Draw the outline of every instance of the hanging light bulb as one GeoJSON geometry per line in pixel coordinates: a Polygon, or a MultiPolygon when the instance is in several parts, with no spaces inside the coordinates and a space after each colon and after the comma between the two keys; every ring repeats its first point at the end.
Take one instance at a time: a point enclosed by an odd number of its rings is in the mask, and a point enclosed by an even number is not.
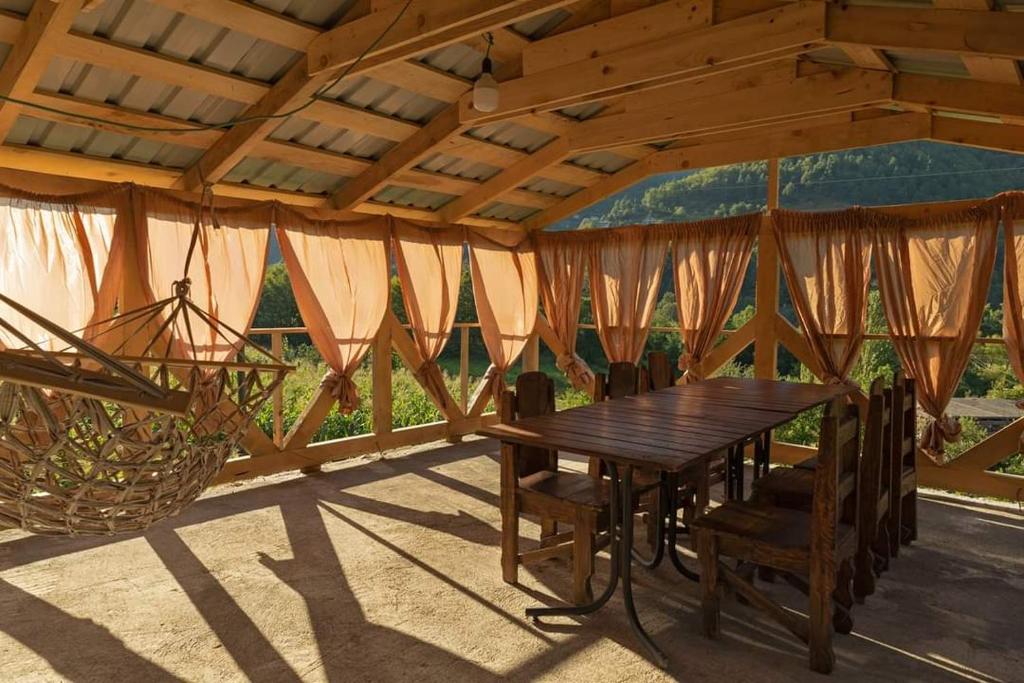
{"type": "Polygon", "coordinates": [[[481,73],[474,82],[473,91],[473,109],[482,112],[493,112],[498,108],[499,100],[498,84],[493,75],[493,65],[489,56],[490,49],[493,44],[493,36],[489,32],[485,36],[487,46],[481,69],[481,73]]]}

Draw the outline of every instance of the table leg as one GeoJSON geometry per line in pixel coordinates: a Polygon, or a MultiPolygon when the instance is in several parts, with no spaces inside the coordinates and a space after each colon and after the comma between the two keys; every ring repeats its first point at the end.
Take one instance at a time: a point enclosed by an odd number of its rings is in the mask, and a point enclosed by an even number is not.
{"type": "Polygon", "coordinates": [[[665,523],[668,507],[668,500],[673,495],[673,491],[668,485],[666,474],[662,472],[658,490],[658,502],[656,512],[648,519],[655,519],[656,526],[655,537],[657,541],[654,554],[650,559],[645,558],[636,550],[632,549],[632,556],[640,565],[648,569],[654,569],[659,566],[664,556],[666,527],[665,523]]]}
{"type": "MultiPolygon", "coordinates": [[[[646,632],[640,622],[635,606],[632,593],[631,575],[632,555],[628,550],[632,548],[633,540],[633,490],[632,486],[633,476],[633,466],[626,465],[621,484],[622,508],[622,532],[621,543],[626,552],[620,553],[621,567],[620,571],[622,579],[624,602],[631,626],[635,634],[648,650],[659,666],[663,668],[667,667],[667,658],[646,632]]],[[[614,485],[617,475],[613,464],[612,469],[612,480],[614,485]]],[[[674,495],[669,497],[674,500],[674,495]]]]}
{"type": "Polygon", "coordinates": [[[624,602],[629,620],[634,632],[651,654],[657,664],[663,668],[667,667],[667,659],[663,652],[657,647],[643,628],[639,621],[632,595],[631,574],[632,555],[629,551],[633,541],[633,492],[632,487],[633,467],[627,467],[620,482],[618,467],[613,463],[608,463],[608,470],[611,482],[611,494],[609,523],[611,559],[611,574],[608,585],[600,597],[587,605],[527,608],[526,615],[536,620],[548,616],[581,616],[595,612],[607,603],[618,585],[621,577],[624,602]]]}
{"type": "Polygon", "coordinates": [[[755,448],[754,457],[754,467],[753,472],[755,480],[768,474],[770,462],[771,432],[767,431],[762,434],[757,436],[754,441],[755,448]]]}
{"type": "MultiPolygon", "coordinates": [[[[678,527],[678,498],[670,493],[668,505],[668,516],[669,522],[667,530],[667,537],[666,546],[669,557],[673,565],[679,573],[691,580],[696,582],[700,580],[699,575],[686,567],[679,556],[677,547],[678,527]]],[[[667,486],[670,492],[678,490],[678,474],[672,473],[666,475],[667,486]]]]}
{"type": "Polygon", "coordinates": [[[621,535],[617,530],[620,521],[618,512],[621,496],[617,484],[617,470],[613,464],[608,467],[612,475],[612,484],[610,488],[609,520],[610,570],[609,582],[603,593],[590,603],[576,606],[536,607],[526,609],[526,615],[536,620],[546,616],[580,616],[593,613],[605,605],[614,593],[618,585],[620,576],[620,558],[622,554],[621,535]]]}

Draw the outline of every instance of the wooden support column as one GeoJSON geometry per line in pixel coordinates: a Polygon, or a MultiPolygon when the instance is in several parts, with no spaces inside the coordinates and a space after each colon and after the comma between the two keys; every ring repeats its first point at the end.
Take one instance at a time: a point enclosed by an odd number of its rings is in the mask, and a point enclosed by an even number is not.
{"type": "Polygon", "coordinates": [[[768,190],[767,205],[768,213],[764,216],[759,234],[756,278],[755,313],[755,357],[754,368],[755,378],[772,379],[776,377],[777,367],[778,342],[775,321],[779,308],[779,260],[777,246],[772,234],[769,215],[772,210],[778,208],[779,196],[779,168],[778,159],[770,159],[768,163],[768,190]]]}
{"type": "Polygon", "coordinates": [[[460,328],[460,404],[463,414],[467,414],[469,403],[469,370],[470,348],[470,329],[467,325],[460,328]]]}
{"type": "Polygon", "coordinates": [[[530,337],[524,349],[522,357],[522,368],[523,372],[531,372],[539,370],[539,357],[540,347],[538,334],[535,331],[530,337]]]}
{"type": "Polygon", "coordinates": [[[380,436],[388,434],[392,431],[393,426],[392,379],[392,342],[391,327],[387,325],[382,325],[374,340],[372,364],[372,374],[373,390],[372,399],[373,431],[375,435],[380,436]]]}
{"type": "MultiPolygon", "coordinates": [[[[283,382],[274,389],[272,394],[273,408],[273,440],[276,447],[280,448],[283,444],[284,435],[283,428],[283,382]]],[[[283,358],[283,334],[280,332],[275,332],[271,334],[271,350],[274,356],[279,359],[283,358]]]]}

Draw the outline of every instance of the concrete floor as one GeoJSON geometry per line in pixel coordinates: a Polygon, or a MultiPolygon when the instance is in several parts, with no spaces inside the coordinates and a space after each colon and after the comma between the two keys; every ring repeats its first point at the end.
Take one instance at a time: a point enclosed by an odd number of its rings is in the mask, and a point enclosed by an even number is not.
{"type": "MultiPolygon", "coordinates": [[[[637,597],[642,619],[673,660],[664,673],[645,660],[616,600],[592,618],[538,629],[523,618],[524,607],[568,594],[568,566],[556,559],[522,574],[520,588],[502,583],[499,569],[498,469],[491,441],[474,441],[338,465],[318,476],[283,475],[211,491],[184,514],[140,536],[109,539],[55,539],[0,532],[0,680],[148,681],[443,680],[447,682],[497,679],[751,681],[826,680],[808,671],[804,649],[754,610],[726,600],[722,640],[713,643],[700,636],[696,586],[663,567],[654,574],[639,571],[637,597]]],[[[855,634],[836,638],[838,662],[832,680],[1024,682],[1024,519],[1016,508],[989,507],[950,497],[928,496],[921,502],[921,538],[881,580],[878,592],[855,612],[855,634]]],[[[799,595],[782,586],[771,587],[799,609],[799,595]]],[[[535,539],[536,526],[524,524],[522,534],[535,539]]]]}

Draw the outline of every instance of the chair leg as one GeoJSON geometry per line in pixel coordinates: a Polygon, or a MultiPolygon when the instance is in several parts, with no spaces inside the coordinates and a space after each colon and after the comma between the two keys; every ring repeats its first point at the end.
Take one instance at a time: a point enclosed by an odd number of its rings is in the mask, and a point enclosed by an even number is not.
{"type": "Polygon", "coordinates": [[[836,582],[836,568],[822,565],[816,568],[813,559],[809,581],[809,659],[810,667],[813,671],[826,674],[831,673],[835,660],[832,644],[832,600],[836,582]]]}
{"type": "Polygon", "coordinates": [[[887,522],[888,550],[888,554],[889,558],[894,559],[898,557],[901,540],[902,514],[902,506],[897,481],[893,488],[894,492],[890,500],[890,508],[887,522]]]}
{"type": "Polygon", "coordinates": [[[703,632],[706,637],[714,639],[718,638],[720,633],[720,593],[718,583],[718,542],[713,533],[699,529],[696,533],[696,540],[699,563],[701,567],[700,576],[702,610],[703,616],[703,632]]]}
{"type": "Polygon", "coordinates": [[[519,551],[518,553],[519,523],[517,501],[515,489],[516,483],[516,473],[515,447],[510,444],[503,444],[501,451],[501,491],[500,502],[502,522],[501,547],[501,560],[503,579],[506,583],[515,584],[518,580],[519,551]]]}
{"type": "Polygon", "coordinates": [[[835,631],[839,633],[848,634],[852,631],[853,626],[852,611],[854,599],[851,589],[853,577],[853,566],[852,559],[848,558],[841,562],[838,568],[835,589],[833,595],[835,606],[833,621],[835,631]]]}
{"type": "Polygon", "coordinates": [[[854,597],[857,603],[863,603],[865,598],[875,592],[874,561],[869,538],[862,534],[858,544],[858,548],[855,558],[855,566],[853,588],[854,597]]]}
{"type": "Polygon", "coordinates": [[[576,605],[583,605],[593,601],[593,595],[591,585],[591,577],[593,573],[593,565],[595,541],[595,524],[582,513],[576,513],[573,532],[573,600],[576,605]]]}
{"type": "Polygon", "coordinates": [[[557,521],[550,518],[541,518],[541,533],[540,538],[542,548],[549,544],[551,538],[558,534],[558,530],[557,521]]]}
{"type": "Polygon", "coordinates": [[[877,576],[889,569],[890,561],[889,548],[890,550],[890,540],[888,528],[889,518],[888,513],[879,523],[877,529],[873,545],[874,563],[877,576]]]}
{"type": "Polygon", "coordinates": [[[917,539],[917,496],[916,489],[903,496],[901,503],[901,514],[902,532],[900,536],[900,540],[904,545],[908,545],[917,539]]]}

